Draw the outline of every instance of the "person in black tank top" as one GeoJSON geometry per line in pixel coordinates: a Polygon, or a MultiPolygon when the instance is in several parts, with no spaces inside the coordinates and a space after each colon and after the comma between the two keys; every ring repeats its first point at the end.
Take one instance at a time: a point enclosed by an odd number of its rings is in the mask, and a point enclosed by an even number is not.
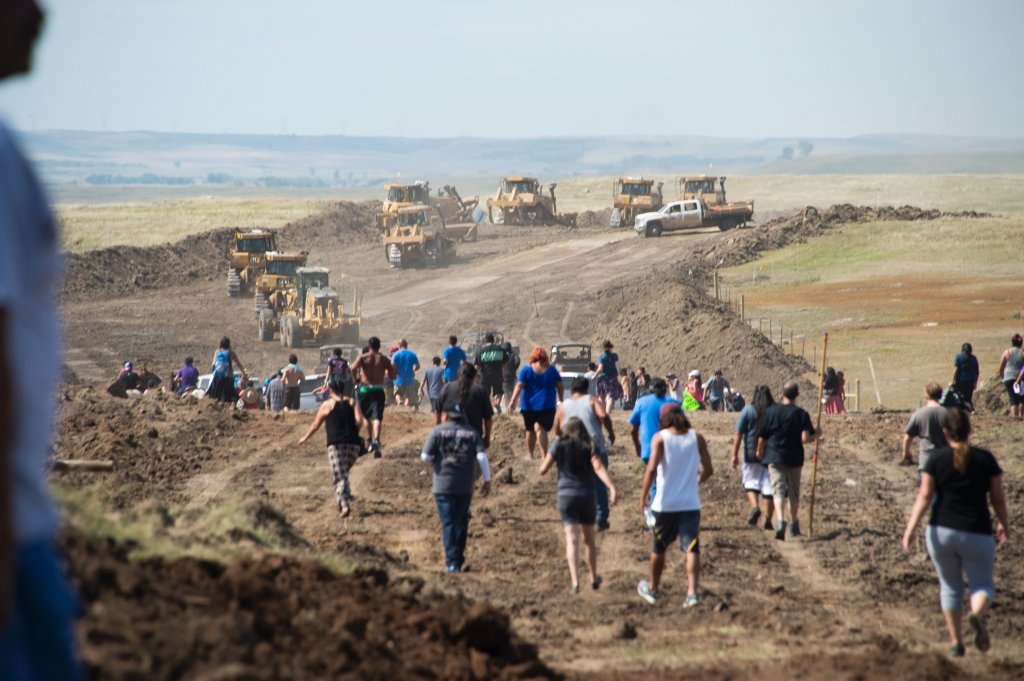
{"type": "Polygon", "coordinates": [[[349,481],[349,472],[358,457],[364,450],[364,443],[358,434],[365,420],[357,402],[343,396],[344,385],[333,381],[330,385],[330,398],[322,404],[314,421],[305,435],[298,442],[303,445],[323,424],[326,431],[329,462],[332,470],[337,505],[342,517],[347,517],[350,513],[350,503],[353,498],[349,481]]]}

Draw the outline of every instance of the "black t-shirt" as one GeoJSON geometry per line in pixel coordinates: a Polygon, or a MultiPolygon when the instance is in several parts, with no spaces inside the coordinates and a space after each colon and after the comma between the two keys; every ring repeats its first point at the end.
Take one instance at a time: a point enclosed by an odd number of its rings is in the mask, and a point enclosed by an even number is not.
{"type": "Polygon", "coordinates": [[[134,390],[139,388],[139,377],[135,372],[131,371],[126,373],[121,377],[121,381],[126,390],[134,390]]]}
{"type": "Polygon", "coordinates": [[[549,452],[556,462],[558,471],[557,496],[575,496],[590,497],[596,495],[596,477],[591,460],[596,454],[592,446],[588,452],[574,449],[581,446],[570,441],[566,438],[559,438],[549,447],[549,452]]]}
{"type": "Polygon", "coordinates": [[[324,421],[328,445],[355,444],[360,444],[359,430],[356,422],[354,408],[347,401],[339,400],[324,421]]]}
{"type": "Polygon", "coordinates": [[[768,408],[765,412],[757,433],[758,438],[766,438],[765,453],[762,463],[767,464],[772,463],[795,467],[803,466],[804,460],[804,450],[801,433],[815,431],[810,415],[798,406],[778,403],[768,408]]]}
{"type": "Polygon", "coordinates": [[[494,413],[488,392],[479,384],[474,382],[470,387],[465,406],[459,404],[460,388],[460,379],[446,385],[442,390],[438,398],[438,403],[442,412],[459,411],[465,415],[467,423],[483,438],[484,433],[483,422],[492,418],[494,413]]]}
{"type": "Polygon", "coordinates": [[[954,465],[954,453],[951,447],[942,447],[935,450],[928,458],[923,470],[936,480],[936,497],[929,524],[961,531],[988,535],[992,534],[992,524],[987,499],[992,477],[1000,475],[1002,471],[995,458],[989,451],[971,446],[966,475],[959,472],[954,465]]]}
{"type": "Polygon", "coordinates": [[[501,346],[491,343],[482,346],[476,357],[476,364],[480,370],[481,378],[485,380],[502,381],[502,366],[505,361],[505,353],[501,346]]]}

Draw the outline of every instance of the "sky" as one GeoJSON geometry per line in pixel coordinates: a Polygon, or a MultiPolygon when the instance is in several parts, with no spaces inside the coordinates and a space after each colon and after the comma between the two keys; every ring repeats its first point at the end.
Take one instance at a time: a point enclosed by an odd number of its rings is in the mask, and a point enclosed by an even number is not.
{"type": "Polygon", "coordinates": [[[17,129],[136,130],[219,133],[432,137],[472,136],[510,138],[607,135],[696,135],[718,137],[847,137],[866,134],[915,133],[1024,138],[1024,3],[1017,0],[808,2],[760,0],[694,1],[514,0],[508,2],[453,0],[445,2],[302,0],[40,0],[49,14],[31,75],[0,85],[0,116],[17,129]]]}

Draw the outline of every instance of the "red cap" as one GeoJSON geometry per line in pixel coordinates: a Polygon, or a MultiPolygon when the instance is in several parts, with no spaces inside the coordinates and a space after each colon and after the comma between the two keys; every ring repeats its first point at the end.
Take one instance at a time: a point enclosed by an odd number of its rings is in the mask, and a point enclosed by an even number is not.
{"type": "Polygon", "coordinates": [[[389,353],[389,354],[393,354],[397,352],[399,350],[399,346],[395,345],[397,346],[391,346],[389,353]]]}
{"type": "Polygon", "coordinates": [[[678,403],[674,402],[667,402],[660,407],[659,418],[661,418],[672,413],[683,413],[681,407],[678,403]]]}

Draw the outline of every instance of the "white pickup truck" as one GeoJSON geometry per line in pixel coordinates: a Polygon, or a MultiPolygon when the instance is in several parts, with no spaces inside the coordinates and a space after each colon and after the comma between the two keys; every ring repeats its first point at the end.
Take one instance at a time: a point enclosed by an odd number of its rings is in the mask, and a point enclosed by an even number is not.
{"type": "Polygon", "coordinates": [[[635,219],[634,231],[646,237],[656,237],[665,232],[704,227],[717,226],[720,230],[726,231],[744,223],[753,218],[753,202],[742,202],[719,205],[709,207],[702,198],[694,198],[669,203],[658,211],[639,214],[635,219]]]}

